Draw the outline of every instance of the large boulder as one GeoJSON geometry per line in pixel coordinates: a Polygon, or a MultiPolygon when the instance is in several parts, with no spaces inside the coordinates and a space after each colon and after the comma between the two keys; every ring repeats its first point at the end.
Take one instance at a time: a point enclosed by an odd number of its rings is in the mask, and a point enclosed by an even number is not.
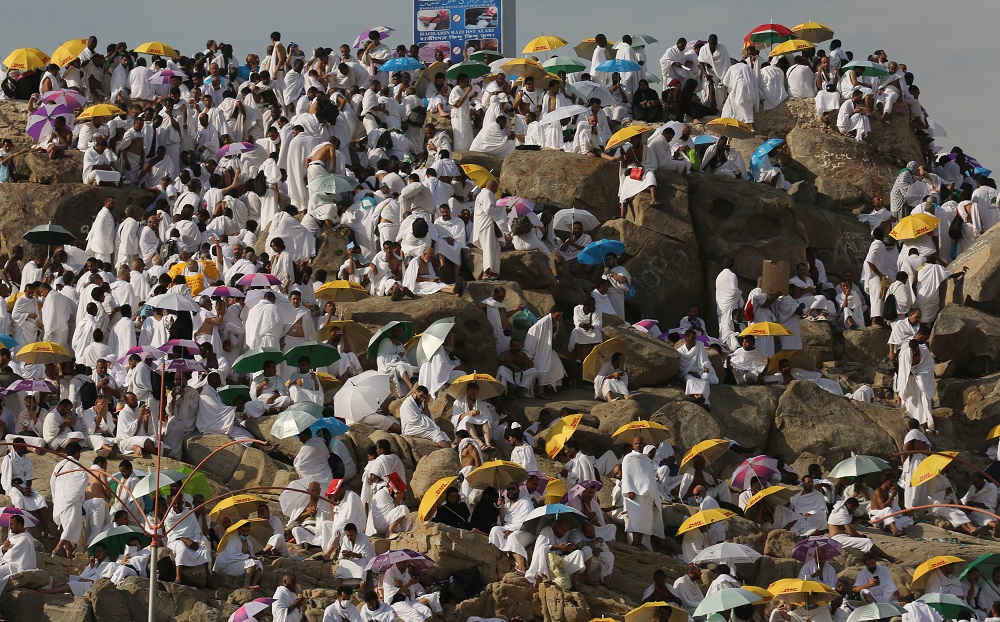
{"type": "MultiPolygon", "coordinates": [[[[123,220],[125,207],[130,204],[143,207],[150,202],[152,195],[144,189],[133,187],[118,188],[89,186],[81,183],[64,183],[49,185],[30,183],[0,183],[0,205],[4,205],[4,217],[0,223],[0,252],[9,253],[13,245],[27,246],[25,255],[29,257],[36,247],[26,244],[20,237],[27,231],[36,226],[48,223],[58,224],[66,229],[77,238],[76,244],[82,248],[86,246],[85,238],[106,197],[116,198],[115,220],[123,220]]],[[[46,251],[46,247],[39,247],[42,252],[46,251]]]]}
{"type": "Polygon", "coordinates": [[[930,340],[930,347],[937,361],[952,361],[957,364],[958,373],[974,377],[985,375],[1000,369],[1000,318],[974,308],[955,305],[948,305],[937,316],[930,340]]]}
{"type": "Polygon", "coordinates": [[[461,165],[476,165],[481,166],[489,171],[498,178],[500,178],[503,164],[504,161],[492,155],[481,152],[465,151],[461,151],[452,153],[452,160],[461,165]]]}
{"type": "Polygon", "coordinates": [[[446,448],[441,448],[428,455],[418,462],[413,472],[410,484],[414,497],[421,498],[430,487],[441,478],[454,475],[460,471],[462,466],[456,451],[446,448]]]}
{"type": "Polygon", "coordinates": [[[186,438],[184,448],[184,460],[193,465],[199,464],[215,450],[220,450],[202,465],[202,471],[231,488],[268,487],[281,487],[298,478],[297,474],[288,466],[278,462],[264,452],[254,447],[238,444],[219,449],[232,441],[231,437],[220,435],[197,435],[186,438]]]}
{"type": "MultiPolygon", "coordinates": [[[[341,232],[324,229],[322,235],[317,239],[316,254],[310,264],[315,271],[322,269],[328,272],[327,280],[335,279],[346,257],[348,238],[341,234],[341,232]]],[[[266,235],[261,235],[259,239],[266,239],[266,235]]]]}
{"type": "MultiPolygon", "coordinates": [[[[501,252],[500,273],[499,277],[504,280],[517,282],[523,289],[534,288],[544,288],[554,285],[556,281],[549,256],[537,250],[510,250],[501,252]]],[[[469,255],[472,265],[469,270],[477,277],[482,274],[484,270],[483,255],[481,250],[473,247],[469,255]]]]}
{"type": "Polygon", "coordinates": [[[456,323],[451,334],[454,340],[454,355],[464,361],[468,370],[494,374],[497,368],[496,343],[492,328],[483,312],[475,307],[473,303],[449,294],[439,293],[415,299],[395,302],[386,297],[372,297],[346,306],[346,317],[378,328],[393,320],[412,320],[415,333],[421,332],[434,321],[447,317],[456,317],[456,323]]]}
{"type": "Polygon", "coordinates": [[[889,330],[877,327],[868,327],[858,330],[851,330],[843,332],[844,340],[844,359],[851,362],[861,363],[868,365],[878,365],[886,361],[888,356],[888,344],[889,330]]]}
{"type": "Polygon", "coordinates": [[[471,532],[433,523],[421,523],[412,530],[399,536],[390,543],[393,549],[411,549],[427,555],[435,561],[435,565],[427,571],[428,577],[445,578],[458,571],[477,566],[484,583],[490,583],[501,580],[505,574],[513,570],[512,560],[506,556],[498,554],[497,550],[486,539],[471,532]]]}
{"type": "Polygon", "coordinates": [[[626,356],[625,367],[631,388],[658,385],[674,378],[680,369],[679,356],[675,348],[668,343],[655,338],[647,333],[625,327],[607,327],[602,331],[606,340],[615,339],[621,341],[621,350],[626,356]]]}
{"type": "Polygon", "coordinates": [[[504,160],[500,183],[506,192],[532,200],[539,205],[551,205],[561,209],[574,207],[589,210],[600,222],[619,216],[618,202],[619,168],[616,164],[598,158],[552,150],[531,151],[518,149],[504,160]]]}
{"type": "Polygon", "coordinates": [[[64,151],[64,156],[51,161],[47,154],[32,151],[15,158],[15,171],[18,178],[25,177],[29,182],[45,184],[66,183],[80,183],[83,176],[83,152],[76,150],[64,151]]]}
{"type": "Polygon", "coordinates": [[[855,401],[831,394],[810,381],[792,381],[779,399],[774,423],[764,452],[771,456],[782,454],[802,472],[809,462],[818,462],[827,470],[853,453],[881,456],[900,450],[906,430],[898,409],[855,401]]]}
{"type": "Polygon", "coordinates": [[[720,384],[711,388],[711,416],[718,421],[720,428],[725,436],[736,440],[745,446],[755,444],[760,448],[765,447],[768,442],[778,404],[783,391],[781,387],[773,386],[737,386],[720,384]]]}
{"type": "Polygon", "coordinates": [[[8,100],[0,100],[0,139],[10,139],[13,143],[14,151],[33,145],[34,141],[25,131],[29,114],[26,100],[8,100]]]}
{"type": "Polygon", "coordinates": [[[947,301],[976,308],[1000,316],[1000,227],[993,227],[977,239],[975,243],[953,261],[949,268],[954,273],[961,271],[963,267],[969,267],[968,271],[963,278],[947,280],[947,301]]]}

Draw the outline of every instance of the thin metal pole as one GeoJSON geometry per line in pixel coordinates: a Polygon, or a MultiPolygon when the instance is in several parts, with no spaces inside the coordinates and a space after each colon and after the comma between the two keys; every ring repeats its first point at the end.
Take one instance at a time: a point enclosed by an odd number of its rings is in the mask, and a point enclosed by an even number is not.
{"type": "Polygon", "coordinates": [[[156,594],[158,578],[157,577],[157,571],[158,549],[156,537],[154,536],[150,546],[151,556],[150,554],[149,581],[149,588],[148,605],[147,622],[156,622],[156,594]]]}
{"type": "MultiPolygon", "coordinates": [[[[162,454],[162,439],[161,434],[163,418],[165,409],[166,389],[165,375],[166,361],[161,362],[161,387],[159,405],[156,424],[156,469],[155,478],[152,538],[150,546],[149,588],[147,622],[156,622],[157,561],[159,528],[159,516],[160,478],[162,454]]],[[[145,364],[143,361],[138,364],[145,364]]]]}

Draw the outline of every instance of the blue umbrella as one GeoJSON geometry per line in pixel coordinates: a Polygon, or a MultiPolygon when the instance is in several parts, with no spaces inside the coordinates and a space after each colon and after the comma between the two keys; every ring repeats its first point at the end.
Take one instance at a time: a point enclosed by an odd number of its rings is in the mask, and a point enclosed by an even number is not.
{"type": "Polygon", "coordinates": [[[9,335],[7,334],[0,334],[0,342],[3,346],[12,351],[16,351],[19,346],[18,342],[9,335]]]}
{"type": "Polygon", "coordinates": [[[588,244],[577,256],[578,263],[582,265],[604,265],[605,256],[609,253],[613,253],[619,255],[625,252],[625,246],[621,241],[609,239],[601,239],[588,244]]]}
{"type": "Polygon", "coordinates": [[[330,430],[331,436],[339,436],[347,433],[349,429],[348,425],[340,420],[333,417],[322,417],[309,427],[314,436],[318,436],[320,431],[324,429],[330,430]]]}
{"type": "Polygon", "coordinates": [[[767,140],[754,151],[750,159],[750,169],[751,175],[755,180],[758,176],[762,162],[767,155],[776,147],[785,141],[779,138],[773,138],[767,140]]]}
{"type": "Polygon", "coordinates": [[[596,66],[594,71],[612,73],[616,72],[621,73],[636,72],[640,71],[641,67],[637,62],[624,59],[615,59],[605,61],[596,66]]]}
{"type": "Polygon", "coordinates": [[[992,170],[982,167],[976,167],[973,172],[977,175],[982,175],[988,177],[992,174],[992,170]]]}
{"type": "Polygon", "coordinates": [[[424,64],[412,57],[406,56],[408,57],[396,57],[390,59],[381,65],[381,71],[387,72],[406,71],[412,71],[424,68],[424,64]]]}
{"type": "Polygon", "coordinates": [[[694,137],[693,141],[695,145],[714,144],[716,140],[713,136],[705,134],[694,137]]]}
{"type": "Polygon", "coordinates": [[[521,524],[520,530],[537,535],[541,530],[553,524],[560,519],[566,519],[574,529],[580,526],[586,521],[586,517],[579,511],[561,503],[555,503],[540,507],[530,512],[521,524]]]}

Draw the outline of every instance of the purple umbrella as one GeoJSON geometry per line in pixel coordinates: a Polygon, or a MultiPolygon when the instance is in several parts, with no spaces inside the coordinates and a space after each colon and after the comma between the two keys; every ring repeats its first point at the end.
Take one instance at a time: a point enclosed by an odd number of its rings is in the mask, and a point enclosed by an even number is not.
{"type": "Polygon", "coordinates": [[[750,482],[753,477],[757,477],[763,482],[767,482],[777,473],[778,467],[777,460],[765,455],[759,455],[748,459],[742,463],[734,470],[731,481],[732,485],[742,490],[745,490],[750,487],[750,482]]]}
{"type": "Polygon", "coordinates": [[[237,281],[237,285],[244,287],[270,287],[276,285],[280,285],[280,281],[276,277],[269,273],[255,273],[253,274],[246,274],[237,281]]]}
{"type": "Polygon", "coordinates": [[[10,528],[10,520],[12,516],[17,515],[22,517],[24,521],[24,526],[27,528],[35,527],[37,524],[37,520],[29,513],[15,507],[7,506],[0,513],[0,527],[10,528]]]}
{"type": "Polygon", "coordinates": [[[164,352],[151,346],[135,346],[126,351],[125,356],[123,356],[116,361],[120,364],[124,364],[127,363],[129,357],[134,354],[139,355],[142,360],[149,358],[158,359],[164,357],[164,352]]]}
{"type": "Polygon", "coordinates": [[[161,85],[170,84],[173,77],[178,77],[185,81],[188,77],[183,71],[168,70],[168,69],[159,71],[150,76],[147,80],[147,83],[161,85]]]}
{"type": "Polygon", "coordinates": [[[218,150],[215,157],[219,159],[230,156],[237,155],[255,150],[259,148],[258,144],[247,142],[238,142],[227,144],[218,150]]]}
{"type": "Polygon", "coordinates": [[[408,549],[397,549],[388,551],[371,559],[366,566],[365,570],[370,570],[378,574],[384,573],[390,567],[400,562],[407,561],[414,570],[423,570],[434,565],[434,561],[425,555],[421,553],[408,549]]]}
{"type": "Polygon", "coordinates": [[[256,620],[255,616],[265,610],[271,607],[272,603],[275,602],[275,598],[258,598],[246,604],[240,608],[229,618],[229,622],[245,622],[251,620],[256,620]]]}
{"type": "Polygon", "coordinates": [[[375,31],[379,33],[380,37],[380,41],[384,41],[385,39],[389,38],[392,33],[395,32],[395,29],[382,26],[371,28],[361,32],[355,40],[353,46],[354,49],[360,49],[364,43],[364,42],[368,40],[370,32],[375,31]]]}
{"type": "Polygon", "coordinates": [[[245,298],[245,294],[237,289],[225,286],[214,286],[205,289],[199,294],[202,296],[208,296],[214,298],[245,298]]]}
{"type": "Polygon", "coordinates": [[[826,554],[826,558],[829,559],[838,555],[842,552],[842,544],[825,536],[810,536],[800,541],[793,547],[792,554],[792,558],[803,562],[811,555],[815,555],[815,551],[822,548],[826,554]]]}
{"type": "Polygon", "coordinates": [[[205,372],[206,370],[204,366],[198,362],[191,359],[172,359],[165,364],[165,371],[174,373],[179,372],[185,373],[198,372],[205,372]]]}
{"type": "Polygon", "coordinates": [[[57,89],[45,93],[40,99],[43,104],[62,104],[67,106],[72,109],[83,108],[86,104],[87,100],[86,96],[79,92],[67,89],[57,89]]]}
{"type": "Polygon", "coordinates": [[[198,343],[192,340],[182,339],[171,339],[158,348],[163,352],[171,352],[176,347],[182,348],[192,355],[196,355],[200,353],[200,347],[198,343]]]}
{"type": "Polygon", "coordinates": [[[75,116],[72,109],[67,104],[54,103],[43,105],[30,115],[27,122],[26,133],[38,142],[43,142],[53,131],[55,124],[55,119],[61,117],[66,121],[67,128],[72,128],[75,120],[75,116]]]}
{"type": "Polygon", "coordinates": [[[25,379],[21,379],[13,383],[6,388],[8,392],[24,391],[27,392],[37,392],[54,393],[58,389],[50,382],[45,380],[25,379]]]}

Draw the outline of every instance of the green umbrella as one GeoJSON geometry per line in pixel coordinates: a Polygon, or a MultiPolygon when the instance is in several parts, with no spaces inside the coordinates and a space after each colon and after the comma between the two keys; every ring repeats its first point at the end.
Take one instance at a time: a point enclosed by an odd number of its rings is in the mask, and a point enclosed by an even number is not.
{"type": "Polygon", "coordinates": [[[310,362],[310,368],[314,369],[330,365],[338,361],[341,357],[337,348],[331,345],[324,343],[307,343],[293,347],[285,353],[284,360],[290,365],[294,367],[298,367],[298,362],[300,357],[308,357],[310,362]]]}
{"type": "Polygon", "coordinates": [[[465,61],[454,65],[445,72],[448,79],[457,79],[459,75],[464,73],[472,79],[484,76],[492,72],[490,66],[478,61],[465,61]]]}
{"type": "MultiPolygon", "coordinates": [[[[212,498],[213,494],[209,485],[206,474],[200,471],[196,472],[190,467],[181,467],[178,471],[184,475],[186,480],[189,480],[184,488],[183,493],[194,497],[200,495],[206,500],[212,498]]],[[[160,495],[167,497],[169,502],[169,485],[160,488],[160,495]]]]}
{"type": "Polygon", "coordinates": [[[480,50],[469,55],[469,59],[489,64],[504,57],[495,51],[487,50],[480,50]]]}
{"type": "Polygon", "coordinates": [[[284,360],[284,356],[282,352],[276,349],[266,348],[255,348],[248,351],[236,359],[232,367],[233,371],[240,374],[250,374],[262,371],[266,362],[271,361],[276,363],[280,363],[284,360]]]}
{"type": "Polygon", "coordinates": [[[391,321],[376,332],[369,341],[367,352],[369,361],[376,361],[380,343],[391,335],[393,328],[398,325],[402,327],[403,333],[401,338],[403,342],[409,339],[413,330],[411,322],[405,321],[391,321]]]}
{"type": "Polygon", "coordinates": [[[317,418],[323,418],[324,407],[314,402],[299,402],[289,407],[285,412],[293,411],[296,412],[304,412],[317,418]]]}
{"type": "Polygon", "coordinates": [[[861,76],[871,76],[884,77],[888,75],[888,71],[879,64],[868,61],[854,61],[841,67],[842,74],[850,70],[854,70],[856,75],[861,76]]]}
{"type": "Polygon", "coordinates": [[[571,57],[561,56],[555,56],[542,63],[542,66],[552,73],[557,75],[561,70],[568,74],[580,72],[586,70],[587,66],[577,59],[571,57]]]}
{"type": "Polygon", "coordinates": [[[147,546],[151,543],[151,538],[140,530],[130,526],[114,526],[96,535],[87,550],[89,555],[94,555],[94,546],[100,543],[106,545],[108,552],[108,561],[114,561],[126,551],[128,540],[134,538],[138,538],[140,543],[140,549],[147,546]]]}
{"type": "Polygon", "coordinates": [[[714,613],[730,610],[744,605],[753,604],[760,600],[759,596],[747,590],[740,588],[724,588],[708,596],[699,604],[694,613],[694,616],[703,616],[714,613]]]}
{"type": "Polygon", "coordinates": [[[358,186],[357,181],[342,175],[334,174],[327,174],[314,179],[308,183],[308,189],[317,194],[322,194],[337,195],[352,191],[358,186]]]}
{"type": "Polygon", "coordinates": [[[973,614],[972,610],[961,600],[952,594],[938,593],[928,593],[917,599],[935,610],[947,620],[955,620],[960,619],[963,614],[968,615],[973,614]]]}
{"type": "MultiPolygon", "coordinates": [[[[270,431],[271,435],[279,439],[283,439],[296,436],[317,422],[318,417],[306,411],[305,409],[292,407],[287,409],[276,418],[270,431]]],[[[296,404],[297,407],[305,404],[296,404]]]]}
{"type": "Polygon", "coordinates": [[[827,476],[831,478],[856,477],[879,472],[888,469],[890,465],[884,460],[878,457],[863,455],[856,455],[852,453],[851,457],[840,462],[832,468],[827,476]]]}
{"type": "Polygon", "coordinates": [[[242,396],[249,402],[251,398],[250,393],[250,388],[246,385],[234,384],[236,385],[226,385],[219,388],[217,392],[221,401],[228,406],[235,406],[235,401],[237,397],[242,396]]]}
{"type": "Polygon", "coordinates": [[[984,554],[969,563],[959,576],[960,579],[964,579],[969,572],[974,568],[978,568],[982,576],[986,577],[991,575],[993,568],[1000,566],[1000,554],[984,554]]]}

